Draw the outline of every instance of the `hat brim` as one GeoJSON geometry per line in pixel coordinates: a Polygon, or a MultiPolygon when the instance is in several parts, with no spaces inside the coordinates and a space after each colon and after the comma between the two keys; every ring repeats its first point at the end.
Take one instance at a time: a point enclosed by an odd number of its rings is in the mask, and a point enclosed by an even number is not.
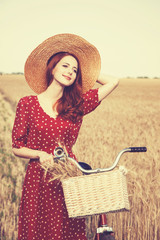
{"type": "Polygon", "coordinates": [[[94,86],[95,83],[98,78],[100,72],[101,64],[100,54],[99,53],[95,46],[94,46],[87,41],[81,37],[73,34],[59,34],[54,36],[47,39],[32,51],[27,60],[25,64],[24,74],[28,84],[34,92],[38,94],[46,90],[47,88],[45,73],[48,59],[53,55],[59,52],[68,52],[76,56],[80,62],[82,77],[82,88],[83,92],[85,92],[94,86]]]}

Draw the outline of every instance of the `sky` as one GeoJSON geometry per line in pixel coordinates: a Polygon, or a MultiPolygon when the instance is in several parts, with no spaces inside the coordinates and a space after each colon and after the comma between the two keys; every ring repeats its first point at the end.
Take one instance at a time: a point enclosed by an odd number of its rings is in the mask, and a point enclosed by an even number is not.
{"type": "Polygon", "coordinates": [[[1,33],[0,40],[0,72],[8,73],[17,72],[24,72],[24,65],[27,57],[35,47],[47,38],[60,33],[71,33],[76,34],[84,38],[91,43],[96,46],[101,56],[102,65],[101,72],[118,77],[136,77],[141,76],[156,77],[160,77],[160,0],[0,0],[0,29],[1,33]]]}

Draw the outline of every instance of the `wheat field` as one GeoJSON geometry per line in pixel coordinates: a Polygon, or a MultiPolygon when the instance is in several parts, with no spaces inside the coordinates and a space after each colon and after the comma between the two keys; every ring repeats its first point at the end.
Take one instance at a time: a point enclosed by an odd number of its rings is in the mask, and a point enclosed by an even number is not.
{"type": "MultiPolygon", "coordinates": [[[[83,123],[78,139],[74,147],[74,151],[80,161],[85,161],[94,168],[99,167],[107,167],[111,165],[119,151],[127,147],[147,146],[148,151],[145,153],[127,153],[123,155],[119,164],[124,166],[128,169],[127,178],[129,200],[131,208],[129,212],[123,212],[108,214],[108,225],[112,225],[115,232],[115,238],[118,240],[160,240],[160,228],[159,224],[160,220],[160,144],[159,136],[160,130],[160,79],[136,78],[129,78],[127,79],[121,79],[119,86],[113,93],[104,100],[96,110],[85,117],[83,123]]],[[[11,148],[11,134],[15,113],[16,104],[21,96],[33,94],[25,82],[23,75],[2,75],[0,78],[0,173],[0,230],[1,231],[0,240],[17,240],[17,231],[18,211],[22,185],[27,165],[27,160],[14,157],[11,148]]],[[[87,234],[89,240],[93,240],[93,237],[98,217],[86,218],[87,234]]]]}

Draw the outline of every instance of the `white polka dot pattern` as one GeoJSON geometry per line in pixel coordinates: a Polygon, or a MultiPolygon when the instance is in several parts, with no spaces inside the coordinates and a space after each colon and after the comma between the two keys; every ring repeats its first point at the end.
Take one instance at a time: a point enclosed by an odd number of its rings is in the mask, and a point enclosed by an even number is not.
{"type": "MultiPolygon", "coordinates": [[[[70,219],[68,216],[65,204],[61,183],[57,181],[49,182],[50,177],[49,172],[44,179],[44,171],[40,166],[38,160],[33,160],[31,159],[28,165],[23,187],[21,202],[19,213],[19,223],[18,240],[56,240],[60,239],[63,240],[67,239],[82,240],[86,240],[85,231],[85,223],[84,219],[70,219]]],[[[33,149],[41,150],[53,154],[55,147],[57,147],[59,142],[64,143],[68,152],[71,157],[75,157],[72,152],[72,147],[75,143],[82,123],[82,120],[75,123],[63,119],[59,116],[55,119],[46,114],[39,104],[37,96],[28,96],[23,98],[19,101],[12,133],[12,137],[13,147],[19,148],[24,146],[33,149]]],[[[84,111],[84,115],[92,111],[99,105],[98,100],[98,89],[90,90],[84,95],[84,101],[83,105],[84,111]]]]}

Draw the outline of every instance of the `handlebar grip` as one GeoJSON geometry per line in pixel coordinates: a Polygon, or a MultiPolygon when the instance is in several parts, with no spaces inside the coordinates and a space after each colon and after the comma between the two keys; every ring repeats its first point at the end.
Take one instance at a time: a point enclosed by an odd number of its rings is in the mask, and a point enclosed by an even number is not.
{"type": "Polygon", "coordinates": [[[131,150],[130,152],[145,152],[147,151],[147,148],[145,147],[130,147],[130,151],[131,150]]]}

